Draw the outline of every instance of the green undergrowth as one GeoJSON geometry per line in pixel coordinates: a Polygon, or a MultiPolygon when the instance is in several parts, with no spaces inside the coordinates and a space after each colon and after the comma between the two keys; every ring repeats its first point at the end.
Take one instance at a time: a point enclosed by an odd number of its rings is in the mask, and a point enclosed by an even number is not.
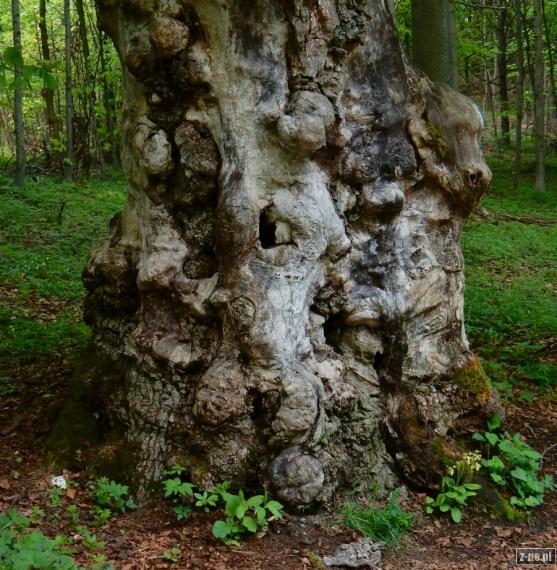
{"type": "Polygon", "coordinates": [[[537,392],[551,393],[557,383],[557,371],[555,337],[557,329],[557,265],[555,261],[557,238],[557,224],[545,225],[500,219],[496,217],[506,214],[542,220],[557,220],[557,155],[550,155],[547,160],[547,191],[542,194],[534,190],[533,163],[525,161],[524,173],[517,188],[512,188],[512,157],[508,156],[499,161],[492,161],[493,181],[481,204],[496,220],[472,219],[467,223],[463,236],[463,245],[466,267],[465,311],[467,331],[487,373],[504,397],[512,398],[516,395],[523,400],[531,401],[537,392]]]}
{"type": "Polygon", "coordinates": [[[0,333],[0,361],[5,365],[29,362],[50,356],[62,350],[83,345],[88,337],[88,329],[81,321],[81,306],[83,291],[80,275],[91,247],[99,238],[107,235],[109,219],[122,207],[125,195],[125,183],[121,174],[116,173],[106,180],[83,179],[70,183],[48,176],[33,180],[29,179],[23,189],[16,188],[6,176],[0,176],[0,333]]]}
{"type": "Polygon", "coordinates": [[[411,530],[415,513],[404,511],[398,499],[398,493],[396,489],[391,494],[387,502],[383,505],[377,504],[374,496],[366,503],[350,503],[345,506],[342,511],[343,524],[349,528],[355,530],[376,541],[384,542],[390,547],[396,547],[401,545],[405,534],[411,530]]]}

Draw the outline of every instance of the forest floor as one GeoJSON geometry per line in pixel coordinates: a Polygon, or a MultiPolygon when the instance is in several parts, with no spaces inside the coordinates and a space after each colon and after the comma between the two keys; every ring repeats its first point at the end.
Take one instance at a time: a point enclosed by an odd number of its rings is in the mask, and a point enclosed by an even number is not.
{"type": "MultiPolygon", "coordinates": [[[[0,177],[0,490],[0,559],[3,528],[1,514],[12,508],[30,518],[28,532],[39,531],[50,537],[65,535],[77,564],[99,570],[108,563],[119,569],[175,568],[292,570],[313,568],[311,553],[332,554],[339,545],[362,536],[342,525],[340,498],[319,515],[288,516],[271,524],[268,532],[245,542],[240,548],[223,545],[211,536],[211,527],[216,515],[198,513],[179,523],[168,505],[162,502],[114,516],[103,525],[94,522],[92,487],[96,483],[84,472],[64,472],[71,485],[60,497],[52,489],[52,476],[44,462],[45,441],[69,387],[80,349],[87,341],[89,333],[80,320],[82,294],[80,272],[93,241],[106,234],[108,219],[121,208],[125,193],[125,183],[118,174],[109,181],[85,180],[70,184],[44,177],[19,190],[0,177]]],[[[492,162],[494,181],[483,202],[484,211],[474,216],[467,226],[463,240],[467,270],[466,313],[468,336],[506,403],[508,432],[522,434],[543,456],[544,473],[557,474],[557,268],[555,262],[557,223],[557,159],[549,160],[547,193],[542,195],[533,192],[532,169],[527,168],[519,188],[510,190],[509,161],[492,162]]],[[[410,491],[400,494],[403,509],[416,514],[402,545],[385,550],[384,569],[478,569],[515,567],[515,547],[557,547],[557,492],[547,493],[544,505],[533,510],[526,521],[510,523],[493,519],[474,508],[466,509],[461,524],[453,524],[448,518],[424,516],[424,494],[410,491]]]]}

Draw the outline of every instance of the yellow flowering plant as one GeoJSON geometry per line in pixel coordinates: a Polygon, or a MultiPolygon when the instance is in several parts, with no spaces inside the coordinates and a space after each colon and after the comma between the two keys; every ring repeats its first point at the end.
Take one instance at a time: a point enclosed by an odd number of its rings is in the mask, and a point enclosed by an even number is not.
{"type": "Polygon", "coordinates": [[[442,478],[441,491],[435,499],[429,496],[425,498],[426,513],[432,514],[436,508],[441,512],[450,512],[452,520],[457,523],[461,521],[462,517],[462,508],[466,505],[469,498],[477,495],[476,491],[480,489],[481,485],[471,482],[481,467],[481,454],[474,451],[472,452],[465,452],[459,460],[447,468],[447,475],[442,478]]]}

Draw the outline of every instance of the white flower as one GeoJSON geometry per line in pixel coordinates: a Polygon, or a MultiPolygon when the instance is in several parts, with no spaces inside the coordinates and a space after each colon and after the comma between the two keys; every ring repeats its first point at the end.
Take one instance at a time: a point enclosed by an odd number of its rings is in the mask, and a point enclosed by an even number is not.
{"type": "Polygon", "coordinates": [[[62,489],[66,489],[67,487],[67,483],[64,477],[60,475],[60,476],[54,476],[51,482],[54,487],[57,487],[62,489]]]}

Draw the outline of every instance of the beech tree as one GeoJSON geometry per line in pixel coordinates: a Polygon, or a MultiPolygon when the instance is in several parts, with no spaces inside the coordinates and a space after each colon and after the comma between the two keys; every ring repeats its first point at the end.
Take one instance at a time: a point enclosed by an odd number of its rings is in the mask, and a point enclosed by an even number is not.
{"type": "Polygon", "coordinates": [[[100,25],[111,36],[124,66],[123,163],[130,183],[127,205],[111,222],[110,236],[93,250],[83,275],[87,289],[86,318],[92,327],[96,354],[86,384],[102,406],[105,437],[97,459],[133,480],[142,495],[173,460],[187,466],[194,482],[208,485],[228,478],[244,484],[269,484],[274,493],[288,504],[305,506],[325,499],[336,489],[376,484],[389,489],[401,477],[417,486],[436,486],[443,471],[443,459],[459,455],[456,439],[479,428],[499,406],[497,396],[468,344],[463,325],[463,260],[459,242],[462,226],[491,178],[477,142],[483,121],[474,103],[449,87],[431,81],[405,61],[387,3],[382,0],[341,1],[193,0],[187,3],[147,0],[100,0],[100,25]]]}
{"type": "Polygon", "coordinates": [[[19,0],[12,0],[12,16],[14,56],[14,114],[16,149],[16,165],[15,182],[17,186],[22,187],[24,183],[25,175],[25,153],[24,130],[23,105],[23,86],[22,59],[21,55],[22,49],[20,21],[20,17],[19,0]]]}
{"type": "Polygon", "coordinates": [[[412,0],[411,4],[412,14],[412,46],[413,60],[419,68],[427,74],[430,79],[445,83],[456,88],[458,83],[457,56],[455,15],[453,2],[448,0],[412,0]]]}

